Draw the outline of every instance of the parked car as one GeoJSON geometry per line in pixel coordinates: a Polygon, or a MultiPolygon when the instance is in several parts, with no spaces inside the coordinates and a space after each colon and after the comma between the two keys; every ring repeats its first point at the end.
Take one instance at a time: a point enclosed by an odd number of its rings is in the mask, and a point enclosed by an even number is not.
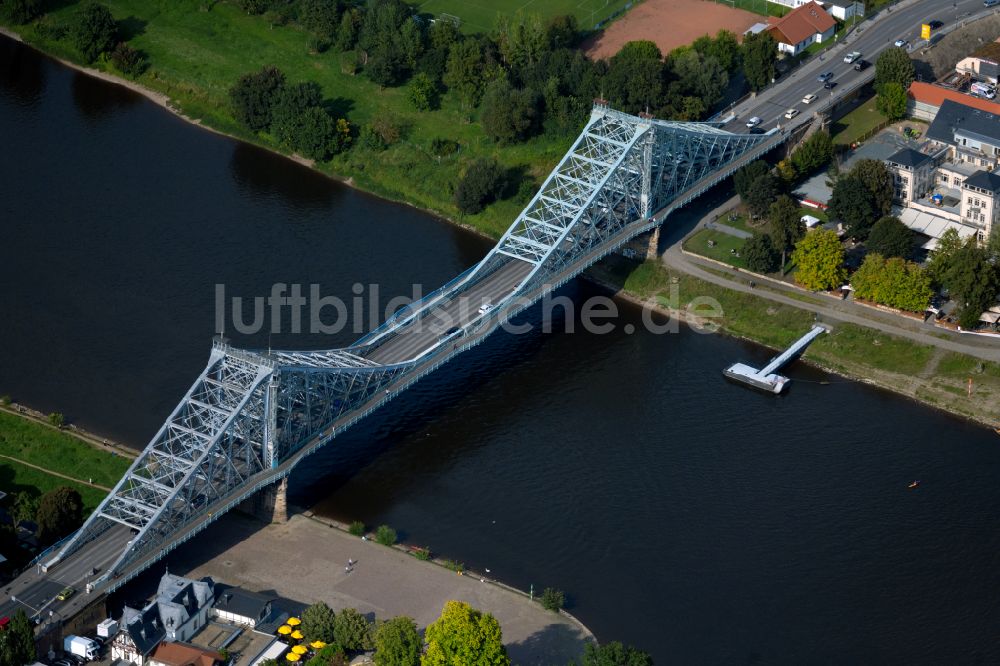
{"type": "Polygon", "coordinates": [[[844,56],[844,62],[849,64],[853,63],[861,57],[862,53],[858,51],[854,51],[844,56]]]}
{"type": "Polygon", "coordinates": [[[908,40],[902,39],[898,39],[894,42],[894,46],[900,48],[906,47],[908,44],[908,40]]]}
{"type": "Polygon", "coordinates": [[[792,119],[799,114],[799,109],[791,108],[786,111],[784,115],[785,119],[792,119]]]}
{"type": "Polygon", "coordinates": [[[760,124],[762,121],[760,117],[754,116],[749,119],[746,123],[746,128],[753,128],[760,124]]]}
{"type": "Polygon", "coordinates": [[[867,60],[862,59],[854,62],[854,70],[860,72],[866,69],[870,64],[867,60]]]}
{"type": "Polygon", "coordinates": [[[818,97],[814,94],[808,94],[803,97],[802,102],[805,104],[809,104],[817,98],[818,97]]]}
{"type": "Polygon", "coordinates": [[[831,72],[827,72],[820,75],[819,74],[818,80],[821,82],[825,82],[827,81],[833,77],[833,73],[831,72]]]}

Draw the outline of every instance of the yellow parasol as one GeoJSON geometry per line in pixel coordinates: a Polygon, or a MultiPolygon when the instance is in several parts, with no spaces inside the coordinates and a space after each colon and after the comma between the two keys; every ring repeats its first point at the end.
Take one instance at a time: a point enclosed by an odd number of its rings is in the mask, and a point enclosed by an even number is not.
{"type": "Polygon", "coordinates": [[[297,662],[301,659],[300,655],[294,652],[288,652],[285,656],[286,660],[290,662],[297,662]]]}
{"type": "Polygon", "coordinates": [[[283,625],[278,628],[277,632],[282,635],[287,635],[291,633],[292,633],[292,628],[286,625],[283,625]]]}
{"type": "Polygon", "coordinates": [[[304,635],[300,630],[296,629],[290,634],[293,639],[300,640],[304,638],[304,635]]]}
{"type": "Polygon", "coordinates": [[[297,654],[302,655],[306,654],[309,649],[302,645],[296,645],[292,647],[292,651],[297,654]]]}
{"type": "Polygon", "coordinates": [[[295,617],[290,617],[286,622],[286,624],[293,627],[301,624],[301,620],[299,618],[295,617]]]}
{"type": "Polygon", "coordinates": [[[314,641],[310,644],[311,647],[318,650],[324,648],[326,645],[326,643],[322,641],[318,640],[314,641]]]}

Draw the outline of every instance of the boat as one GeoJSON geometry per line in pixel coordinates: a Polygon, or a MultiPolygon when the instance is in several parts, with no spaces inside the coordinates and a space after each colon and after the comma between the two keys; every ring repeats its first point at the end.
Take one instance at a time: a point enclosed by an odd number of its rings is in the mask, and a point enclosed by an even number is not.
{"type": "Polygon", "coordinates": [[[919,485],[919,480],[915,480],[909,484],[908,488],[911,489],[917,488],[919,485]]]}

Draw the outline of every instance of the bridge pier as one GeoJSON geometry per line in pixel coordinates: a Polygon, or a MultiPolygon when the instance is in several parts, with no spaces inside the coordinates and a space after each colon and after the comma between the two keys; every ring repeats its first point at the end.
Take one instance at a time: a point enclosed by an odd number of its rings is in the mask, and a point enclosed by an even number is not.
{"type": "Polygon", "coordinates": [[[658,225],[651,230],[647,246],[646,259],[649,260],[656,260],[659,256],[658,248],[660,237],[660,226],[658,225]]]}
{"type": "Polygon", "coordinates": [[[268,523],[283,523],[288,521],[287,495],[288,480],[286,476],[280,481],[264,488],[240,504],[238,509],[268,523]]]}

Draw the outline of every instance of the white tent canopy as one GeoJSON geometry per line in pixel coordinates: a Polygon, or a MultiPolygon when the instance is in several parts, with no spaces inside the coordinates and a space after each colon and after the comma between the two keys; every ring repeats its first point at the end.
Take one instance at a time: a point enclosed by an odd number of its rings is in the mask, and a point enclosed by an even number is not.
{"type": "Polygon", "coordinates": [[[806,214],[801,217],[801,221],[805,224],[807,228],[812,228],[820,223],[820,219],[814,216],[806,214]]]}
{"type": "Polygon", "coordinates": [[[930,238],[922,247],[928,250],[933,250],[937,248],[938,240],[950,227],[956,230],[960,238],[964,239],[976,234],[978,229],[972,226],[953,221],[925,212],[908,208],[902,210],[899,214],[899,218],[905,226],[914,231],[930,237],[930,238]]]}

